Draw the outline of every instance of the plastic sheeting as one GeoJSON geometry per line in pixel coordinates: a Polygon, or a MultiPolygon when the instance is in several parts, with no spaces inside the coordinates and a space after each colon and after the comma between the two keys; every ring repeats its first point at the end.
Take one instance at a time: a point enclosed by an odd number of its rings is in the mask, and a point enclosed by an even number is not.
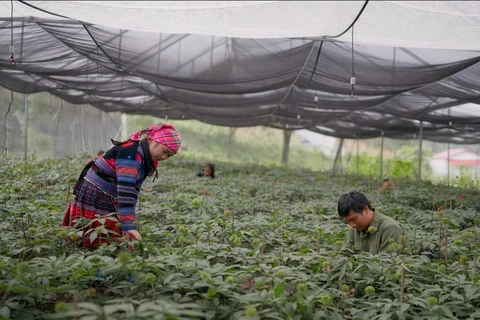
{"type": "Polygon", "coordinates": [[[135,2],[138,11],[132,10],[132,2],[77,2],[43,1],[27,2],[37,7],[82,21],[75,21],[50,15],[14,1],[14,19],[10,16],[10,2],[1,1],[0,7],[0,85],[18,92],[29,93],[47,91],[73,104],[90,104],[104,111],[120,111],[132,114],[146,114],[173,119],[195,119],[214,124],[234,127],[260,125],[289,129],[306,129],[332,136],[347,138],[368,138],[382,135],[401,138],[413,138],[423,121],[423,137],[430,140],[460,143],[479,143],[480,107],[479,109],[480,52],[445,49],[427,49],[422,47],[475,49],[478,43],[470,40],[480,24],[476,23],[479,10],[477,3],[450,2],[437,4],[418,2],[370,2],[355,26],[353,53],[351,42],[351,30],[338,39],[350,42],[295,39],[286,37],[321,36],[342,32],[354,19],[364,2],[302,2],[278,16],[274,9],[285,8],[292,2],[265,1],[243,4],[239,2],[171,2],[149,2],[151,9],[142,2],[135,2]],[[13,33],[16,65],[11,65],[9,49],[13,33]],[[354,95],[350,95],[350,76],[356,76],[354,95]],[[177,23],[168,22],[168,12],[177,12],[177,23]],[[202,16],[212,21],[200,27],[202,10],[211,12],[202,16]],[[149,28],[177,32],[173,33],[148,32],[149,28]],[[381,21],[392,25],[386,29],[379,28],[381,21]],[[247,12],[258,11],[249,21],[247,12]],[[427,40],[424,36],[437,33],[437,37],[427,40]],[[457,107],[468,103],[475,105],[469,108],[457,107]],[[136,12],[151,13],[150,19],[136,12]],[[307,13],[318,18],[313,23],[307,13]],[[387,15],[383,10],[396,7],[387,15]],[[423,16],[408,16],[421,11],[423,16]],[[401,46],[409,43],[414,45],[409,48],[401,46]],[[395,23],[408,17],[403,24],[395,23]],[[203,35],[210,32],[219,36],[203,35]]]}
{"type": "MultiPolygon", "coordinates": [[[[38,1],[22,1],[47,11],[88,23],[119,29],[160,33],[211,35],[218,36],[263,39],[261,38],[320,37],[337,35],[347,28],[357,15],[365,1],[38,1]]],[[[385,46],[470,50],[480,50],[480,44],[477,40],[480,33],[480,1],[371,1],[355,25],[357,43],[385,46]]],[[[57,18],[32,8],[14,0],[15,16],[26,17],[57,18]]],[[[0,17],[10,17],[10,1],[0,1],[0,17]]],[[[337,39],[341,41],[350,41],[349,33],[337,39]]]]}

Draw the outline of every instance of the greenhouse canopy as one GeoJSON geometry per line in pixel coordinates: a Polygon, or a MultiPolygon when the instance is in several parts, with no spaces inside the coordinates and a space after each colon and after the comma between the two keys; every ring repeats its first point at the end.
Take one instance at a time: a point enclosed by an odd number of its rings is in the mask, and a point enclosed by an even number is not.
{"type": "Polygon", "coordinates": [[[0,85],[13,91],[28,94],[46,91],[73,104],[90,104],[104,111],[143,114],[172,119],[194,119],[217,125],[236,127],[260,125],[290,130],[305,129],[340,138],[367,138],[381,136],[406,139],[417,136],[421,126],[424,140],[464,143],[480,143],[480,50],[480,2],[436,1],[191,1],[0,1],[0,85]]]}

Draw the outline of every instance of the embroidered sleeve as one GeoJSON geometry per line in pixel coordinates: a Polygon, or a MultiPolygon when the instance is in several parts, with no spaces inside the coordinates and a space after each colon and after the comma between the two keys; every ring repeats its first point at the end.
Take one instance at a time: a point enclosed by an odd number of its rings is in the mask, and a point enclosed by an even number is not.
{"type": "Polygon", "coordinates": [[[118,214],[121,225],[122,231],[135,230],[136,228],[134,224],[135,218],[135,211],[139,190],[137,183],[140,177],[141,171],[141,164],[137,161],[136,150],[130,148],[126,148],[119,151],[116,163],[117,187],[118,207],[118,214]]]}

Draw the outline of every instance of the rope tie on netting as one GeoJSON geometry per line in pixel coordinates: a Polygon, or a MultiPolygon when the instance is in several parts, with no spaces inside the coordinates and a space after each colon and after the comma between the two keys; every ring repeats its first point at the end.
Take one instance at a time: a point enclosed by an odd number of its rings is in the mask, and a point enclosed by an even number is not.
{"type": "MultiPolygon", "coordinates": [[[[370,0],[366,0],[364,4],[354,20],[352,22],[343,32],[337,35],[331,36],[324,36],[323,39],[332,39],[337,38],[341,36],[347,32],[348,30],[352,29],[352,76],[350,80],[350,84],[352,85],[351,94],[352,97],[354,93],[355,78],[354,75],[354,62],[353,33],[353,29],[355,24],[361,16],[369,1],[370,0]]],[[[309,85],[315,73],[321,52],[324,40],[321,40],[317,57],[308,83],[309,85]]],[[[316,108],[318,108],[318,98],[315,93],[314,101],[316,102],[316,108]]]]}

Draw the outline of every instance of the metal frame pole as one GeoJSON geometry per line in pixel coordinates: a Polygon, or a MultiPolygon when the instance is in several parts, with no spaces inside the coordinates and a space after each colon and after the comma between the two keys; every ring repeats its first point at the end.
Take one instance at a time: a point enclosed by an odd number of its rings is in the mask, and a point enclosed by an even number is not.
{"type": "Polygon", "coordinates": [[[478,144],[477,147],[476,163],[475,176],[475,181],[478,182],[478,164],[479,162],[478,155],[480,151],[480,144],[478,144]]]}
{"type": "Polygon", "coordinates": [[[423,132],[423,123],[424,122],[420,121],[419,138],[419,155],[418,172],[417,181],[419,184],[421,180],[421,176],[422,158],[422,150],[423,132]]]}
{"type": "Polygon", "coordinates": [[[358,176],[359,172],[359,138],[357,138],[356,153],[356,159],[357,157],[356,166],[356,173],[358,176]]]}
{"type": "Polygon", "coordinates": [[[447,150],[447,185],[450,185],[450,143],[448,143],[447,150]]]}
{"type": "MultiPolygon", "coordinates": [[[[447,149],[447,185],[450,185],[450,142],[448,142],[447,149]]],[[[449,124],[449,128],[450,128],[452,124],[450,121],[449,124]]]]}
{"type": "Polygon", "coordinates": [[[24,95],[25,103],[24,109],[25,117],[25,123],[24,148],[24,160],[27,160],[28,152],[28,94],[26,94],[24,95]]]}
{"type": "Polygon", "coordinates": [[[447,150],[447,185],[450,185],[450,143],[448,143],[447,150]]]}
{"type": "Polygon", "coordinates": [[[75,111],[73,119],[72,139],[72,153],[75,157],[77,152],[76,147],[76,121],[77,109],[75,106],[75,111]]]}
{"type": "Polygon", "coordinates": [[[381,135],[381,146],[380,163],[380,179],[382,182],[383,178],[383,159],[384,141],[384,133],[382,130],[381,135]]]}

